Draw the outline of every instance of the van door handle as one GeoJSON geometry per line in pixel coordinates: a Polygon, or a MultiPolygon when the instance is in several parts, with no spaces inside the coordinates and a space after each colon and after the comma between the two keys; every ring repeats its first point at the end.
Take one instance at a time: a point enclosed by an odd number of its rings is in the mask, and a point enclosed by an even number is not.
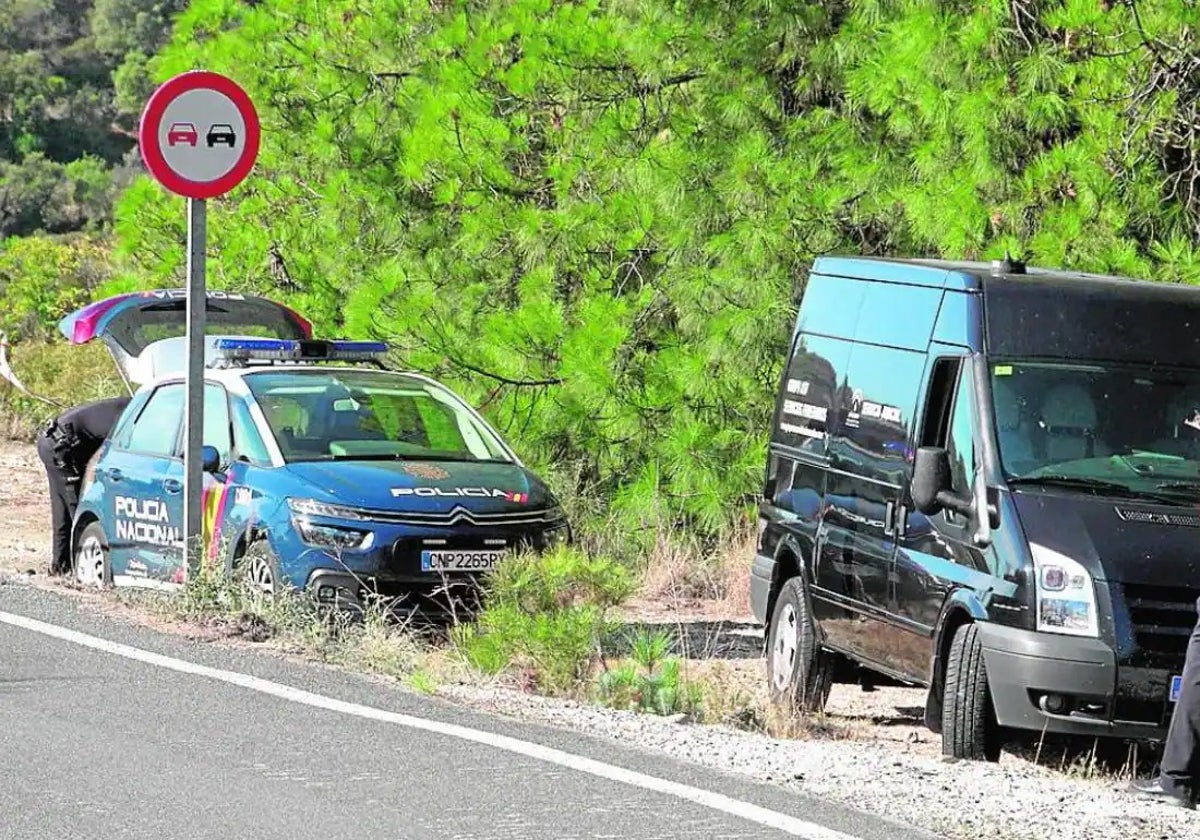
{"type": "Polygon", "coordinates": [[[885,535],[892,535],[895,529],[893,523],[893,519],[895,511],[895,501],[889,500],[886,504],[885,510],[883,531],[885,535]]]}
{"type": "Polygon", "coordinates": [[[896,517],[895,528],[896,535],[899,537],[905,536],[906,532],[908,512],[905,505],[901,504],[898,509],[896,517]]]}
{"type": "Polygon", "coordinates": [[[182,483],[178,480],[169,478],[164,480],[163,487],[166,492],[170,494],[176,494],[182,491],[182,483]]]}

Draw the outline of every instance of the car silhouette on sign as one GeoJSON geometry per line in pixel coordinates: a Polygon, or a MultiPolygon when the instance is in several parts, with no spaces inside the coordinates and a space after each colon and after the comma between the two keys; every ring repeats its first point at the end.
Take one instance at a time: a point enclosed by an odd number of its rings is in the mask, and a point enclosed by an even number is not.
{"type": "Polygon", "coordinates": [[[195,147],[198,141],[198,132],[192,123],[172,123],[167,134],[167,142],[169,146],[173,147],[182,143],[195,147]]]}
{"type": "Polygon", "coordinates": [[[221,143],[233,148],[236,142],[236,136],[234,130],[230,124],[213,124],[207,132],[206,139],[207,146],[211,148],[217,143],[221,143]]]}

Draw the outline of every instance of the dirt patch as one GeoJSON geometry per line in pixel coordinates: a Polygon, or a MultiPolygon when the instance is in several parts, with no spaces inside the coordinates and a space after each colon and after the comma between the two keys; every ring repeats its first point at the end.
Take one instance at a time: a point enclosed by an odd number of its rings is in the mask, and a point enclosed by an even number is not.
{"type": "Polygon", "coordinates": [[[27,443],[0,441],[0,474],[3,478],[3,492],[0,496],[0,569],[25,574],[46,575],[49,569],[50,537],[51,520],[46,475],[35,448],[27,443]]]}

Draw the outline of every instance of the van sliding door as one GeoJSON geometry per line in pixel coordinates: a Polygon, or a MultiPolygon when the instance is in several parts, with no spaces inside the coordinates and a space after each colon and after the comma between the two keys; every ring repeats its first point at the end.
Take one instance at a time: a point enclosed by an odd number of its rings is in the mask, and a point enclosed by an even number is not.
{"type": "Polygon", "coordinates": [[[903,633],[892,620],[893,594],[892,577],[903,494],[908,468],[909,443],[926,361],[925,353],[861,342],[853,346],[846,379],[841,384],[838,402],[840,423],[828,446],[830,462],[820,543],[819,588],[814,594],[840,606],[840,616],[826,615],[822,623],[830,645],[893,672],[900,663],[895,653],[896,637],[903,633]]]}

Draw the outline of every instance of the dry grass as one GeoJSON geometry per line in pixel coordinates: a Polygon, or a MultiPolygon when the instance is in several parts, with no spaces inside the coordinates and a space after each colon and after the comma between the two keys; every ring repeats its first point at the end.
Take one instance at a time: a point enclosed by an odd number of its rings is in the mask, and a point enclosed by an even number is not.
{"type": "Polygon", "coordinates": [[[681,531],[657,533],[652,550],[643,563],[638,594],[622,609],[622,614],[631,617],[679,619],[685,618],[740,619],[749,617],[750,571],[758,535],[752,522],[741,521],[713,550],[706,550],[700,541],[681,531]]]}

